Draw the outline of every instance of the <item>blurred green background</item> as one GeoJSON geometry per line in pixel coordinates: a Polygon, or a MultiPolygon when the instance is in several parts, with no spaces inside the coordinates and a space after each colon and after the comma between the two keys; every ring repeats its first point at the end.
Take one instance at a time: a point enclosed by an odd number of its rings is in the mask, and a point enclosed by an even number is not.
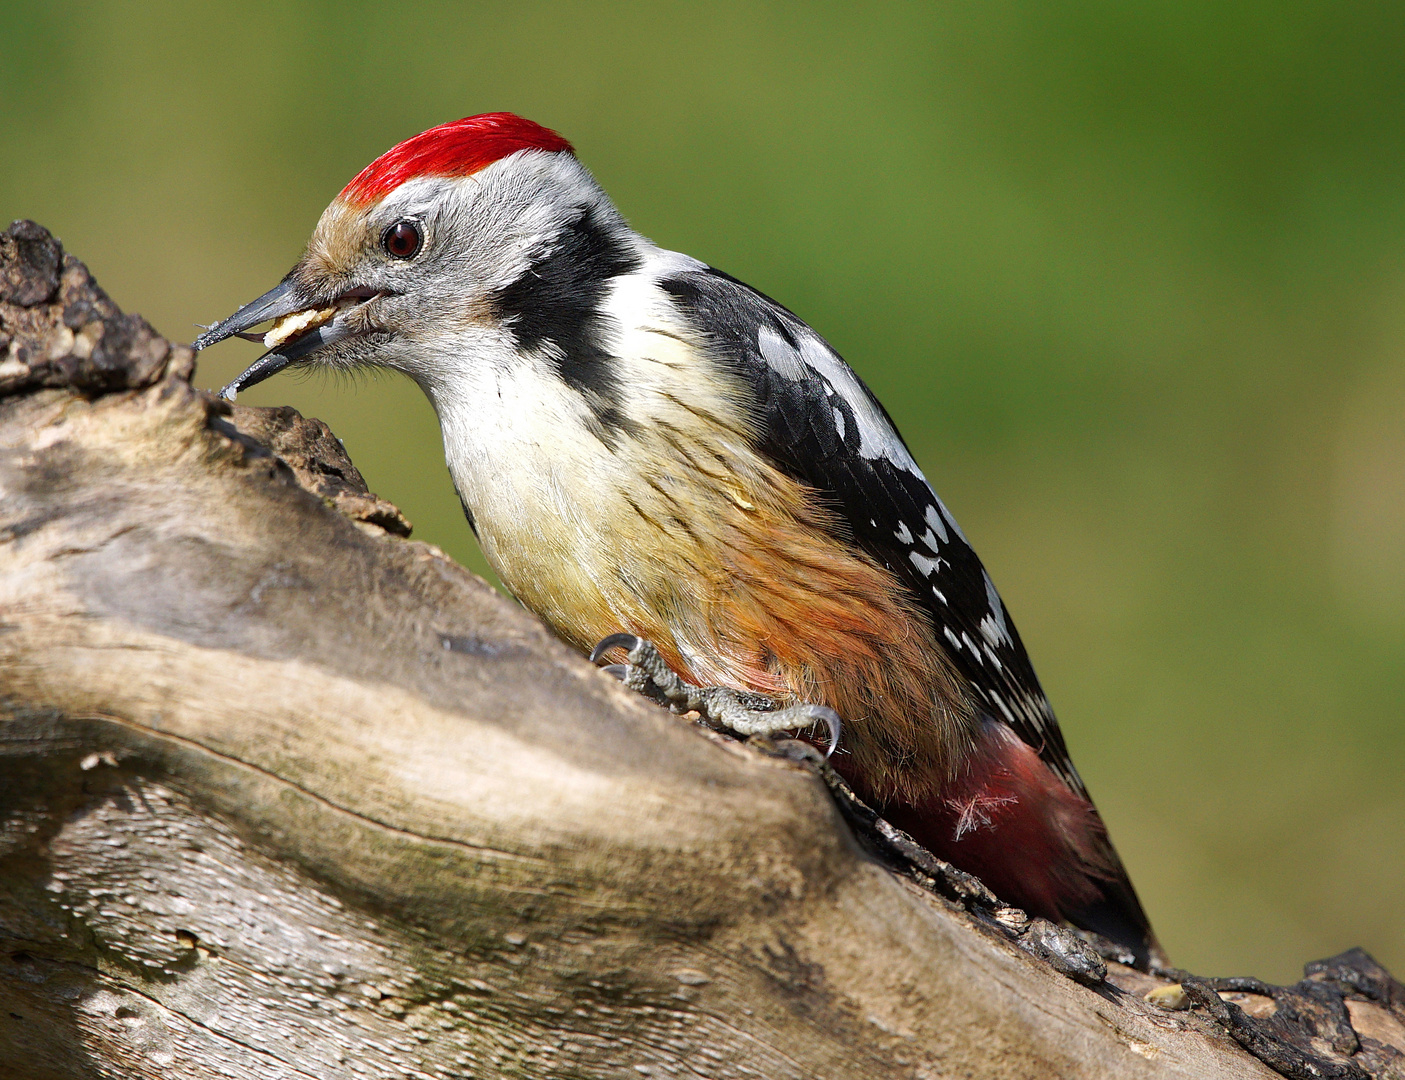
{"type": "MultiPolygon", "coordinates": [[[[462,114],[508,108],[563,131],[639,230],[744,278],[801,313],[837,346],[882,398],[993,573],[1025,637],[1082,769],[1174,961],[1202,972],[1294,979],[1302,962],[1360,944],[1405,975],[1405,6],[1372,3],[1184,0],[932,3],[871,7],[807,4],[182,4],[0,4],[0,215],[32,217],[54,230],[121,304],[181,340],[273,285],[292,264],[324,205],[360,167],[401,138],[462,114]]],[[[375,490],[406,510],[418,536],[483,569],[449,483],[431,410],[408,382],[369,378],[359,385],[279,376],[240,400],[291,404],[332,424],[375,490]]],[[[218,387],[258,354],[255,346],[231,342],[201,359],[200,385],[218,387]]]]}

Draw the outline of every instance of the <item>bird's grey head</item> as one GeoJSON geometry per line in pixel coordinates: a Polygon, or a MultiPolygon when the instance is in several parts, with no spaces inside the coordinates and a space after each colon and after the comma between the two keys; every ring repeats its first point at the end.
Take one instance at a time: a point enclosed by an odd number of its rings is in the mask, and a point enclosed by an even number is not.
{"type": "Polygon", "coordinates": [[[489,114],[442,125],[396,146],[357,175],[325,210],[302,258],[277,286],[208,330],[194,342],[198,350],[235,335],[264,342],[269,351],[221,391],[228,398],[292,365],[314,365],[346,369],[368,365],[400,369],[430,391],[450,373],[447,369],[487,354],[504,356],[529,345],[557,292],[568,308],[581,283],[560,279],[563,259],[573,273],[621,272],[632,257],[628,229],[562,137],[512,114],[489,114]],[[266,322],[273,325],[263,334],[251,332],[266,322]]]}

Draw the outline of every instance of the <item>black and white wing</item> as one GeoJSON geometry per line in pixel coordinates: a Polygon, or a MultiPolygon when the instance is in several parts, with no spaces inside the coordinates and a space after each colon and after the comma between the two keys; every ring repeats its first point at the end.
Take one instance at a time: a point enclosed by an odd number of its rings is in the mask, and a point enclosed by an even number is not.
{"type": "Polygon", "coordinates": [[[1086,791],[1070,759],[1061,732],[1015,628],[977,555],[918,467],[885,410],[842,358],[811,328],[782,305],[720,271],[698,264],[670,272],[659,281],[687,322],[709,337],[717,358],[735,365],[760,402],[761,449],[786,473],[822,492],[848,524],[854,543],[900,578],[931,616],[938,636],[990,715],[1007,723],[1071,787],[1086,798],[1086,791]]]}

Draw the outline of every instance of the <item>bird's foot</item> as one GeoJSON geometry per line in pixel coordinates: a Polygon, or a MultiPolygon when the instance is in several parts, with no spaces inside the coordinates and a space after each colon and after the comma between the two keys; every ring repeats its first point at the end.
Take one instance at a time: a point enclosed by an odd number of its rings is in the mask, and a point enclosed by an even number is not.
{"type": "Polygon", "coordinates": [[[765,695],[718,686],[698,687],[683,681],[665,662],[651,643],[631,634],[614,634],[604,639],[592,650],[591,659],[594,663],[615,647],[626,651],[626,663],[609,665],[605,669],[620,678],[626,686],[680,714],[694,712],[711,725],[745,736],[777,734],[823,724],[828,733],[827,756],[837,748],[841,727],[839,715],[827,706],[808,704],[785,705],[765,695]]]}

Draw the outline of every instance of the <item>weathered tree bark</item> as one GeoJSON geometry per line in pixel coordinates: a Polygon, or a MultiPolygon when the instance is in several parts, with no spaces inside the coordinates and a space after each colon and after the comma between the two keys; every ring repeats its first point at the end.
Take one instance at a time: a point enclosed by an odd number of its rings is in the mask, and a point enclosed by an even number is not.
{"type": "Polygon", "coordinates": [[[371,495],[326,428],[291,411],[234,408],[190,387],[191,355],[118,310],[40,228],[21,222],[0,239],[0,1075],[30,1078],[620,1076],[770,1077],[1258,1077],[1286,1075],[1404,1075],[1405,989],[1358,956],[1299,985],[1324,1000],[1300,1062],[1289,1032],[1255,1024],[1225,998],[1285,1024],[1304,1009],[1274,988],[1188,986],[1200,1009],[1170,1013],[1142,999],[1160,980],[1111,963],[1107,983],[1082,986],[1035,957],[1021,918],[906,867],[888,866],[856,839],[815,768],[712,735],[629,694],[432,546],[409,541],[397,510],[371,495]]]}

